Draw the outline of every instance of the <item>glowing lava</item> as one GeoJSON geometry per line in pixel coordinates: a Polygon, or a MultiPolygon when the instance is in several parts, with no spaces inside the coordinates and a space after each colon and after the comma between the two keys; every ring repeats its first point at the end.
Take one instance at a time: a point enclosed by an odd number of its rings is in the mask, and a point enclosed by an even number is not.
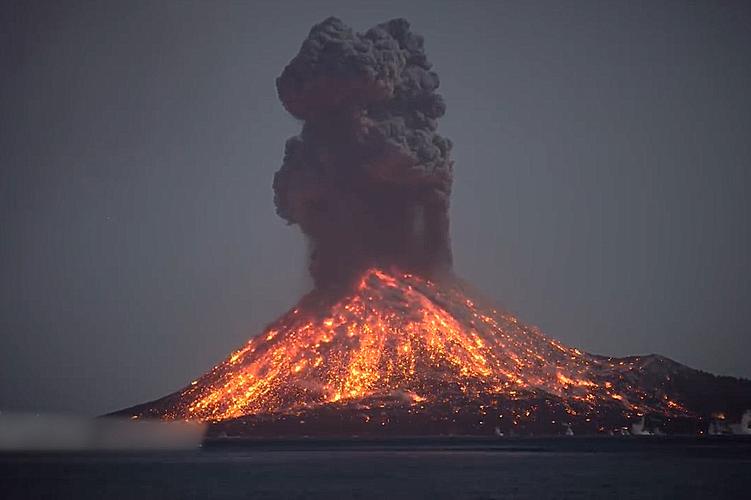
{"type": "Polygon", "coordinates": [[[159,411],[161,418],[218,421],[254,414],[289,413],[326,405],[344,405],[357,401],[390,398],[425,407],[447,401],[447,395],[460,394],[470,398],[491,395],[510,399],[543,395],[559,398],[568,414],[575,415],[614,405],[626,415],[655,411],[665,414],[687,413],[680,403],[631,385],[628,373],[640,359],[626,361],[590,355],[564,345],[523,324],[514,317],[468,299],[459,283],[439,285],[416,276],[373,269],[366,272],[353,293],[324,308],[308,298],[209,372],[172,397],[159,411]]]}

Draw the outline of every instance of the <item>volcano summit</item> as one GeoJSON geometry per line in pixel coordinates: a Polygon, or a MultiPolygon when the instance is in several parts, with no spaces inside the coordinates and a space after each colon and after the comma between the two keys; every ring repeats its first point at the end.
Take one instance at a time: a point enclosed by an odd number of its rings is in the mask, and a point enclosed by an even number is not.
{"type": "Polygon", "coordinates": [[[213,369],[173,395],[119,412],[134,418],[195,419],[212,422],[213,432],[247,436],[311,435],[457,434],[597,432],[619,432],[644,416],[669,432],[704,432],[714,413],[737,419],[751,404],[751,382],[699,372],[660,356],[617,358],[592,355],[562,344],[477,297],[452,273],[448,211],[453,172],[450,141],[437,133],[437,121],[446,110],[437,90],[439,81],[425,55],[422,40],[403,19],[391,20],[359,35],[333,17],[315,26],[277,82],[279,96],[287,111],[304,122],[301,134],[287,141],[284,162],[273,181],[277,213],[291,224],[298,224],[310,242],[310,269],[316,287],[295,307],[213,369]]]}

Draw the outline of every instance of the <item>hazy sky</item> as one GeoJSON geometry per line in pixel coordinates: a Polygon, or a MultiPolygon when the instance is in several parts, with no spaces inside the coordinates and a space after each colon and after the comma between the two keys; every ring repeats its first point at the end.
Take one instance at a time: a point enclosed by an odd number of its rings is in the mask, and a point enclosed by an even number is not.
{"type": "Polygon", "coordinates": [[[506,308],[564,342],[591,352],[616,355],[660,353],[706,371],[751,377],[751,200],[751,8],[749,2],[394,2],[338,2],[162,1],[140,2],[4,2],[0,20],[0,409],[56,410],[97,414],[165,395],[208,369],[292,304],[308,287],[303,236],[275,215],[270,180],[281,163],[284,141],[300,129],[277,100],[274,81],[314,24],[333,14],[360,31],[393,17],[406,17],[424,37],[449,110],[438,131],[454,140],[455,186],[451,212],[456,271],[506,308]]]}

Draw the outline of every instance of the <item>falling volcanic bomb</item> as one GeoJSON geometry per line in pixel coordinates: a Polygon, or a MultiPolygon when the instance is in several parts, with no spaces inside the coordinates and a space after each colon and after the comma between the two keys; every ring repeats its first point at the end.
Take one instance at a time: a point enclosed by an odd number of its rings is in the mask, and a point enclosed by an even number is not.
{"type": "Polygon", "coordinates": [[[557,342],[477,297],[452,273],[448,213],[452,177],[451,142],[436,133],[437,119],[445,113],[444,102],[436,92],[439,82],[424,54],[423,41],[403,19],[392,20],[358,35],[334,17],[315,26],[276,84],[285,109],[304,122],[301,134],[287,141],[283,165],[273,179],[277,213],[291,224],[298,224],[311,243],[310,270],[316,287],[299,304],[206,374],[172,395],[119,412],[133,418],[194,419],[212,422],[213,432],[248,436],[331,435],[543,433],[618,431],[641,416],[656,419],[667,431],[698,432],[706,428],[711,415],[717,411],[737,418],[751,403],[751,382],[701,373],[659,356],[612,358],[585,353],[557,342]]]}

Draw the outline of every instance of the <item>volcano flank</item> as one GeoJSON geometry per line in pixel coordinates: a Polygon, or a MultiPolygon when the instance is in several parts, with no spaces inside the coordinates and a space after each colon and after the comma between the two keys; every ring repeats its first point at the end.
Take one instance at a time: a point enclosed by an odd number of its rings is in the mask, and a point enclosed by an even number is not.
{"type": "Polygon", "coordinates": [[[656,355],[621,358],[596,356],[562,344],[473,294],[452,272],[448,211],[453,173],[450,141],[437,133],[437,121],[446,110],[437,90],[439,81],[425,55],[422,40],[403,19],[392,20],[358,35],[336,18],[330,18],[313,28],[301,49],[276,81],[280,99],[289,113],[303,121],[302,132],[287,141],[284,160],[273,181],[277,211],[289,224],[298,224],[310,243],[310,270],[316,286],[297,305],[214,368],[174,394],[117,413],[135,418],[186,419],[212,422],[211,433],[246,436],[319,435],[517,434],[600,433],[619,432],[645,417],[667,432],[705,432],[714,413],[737,419],[751,404],[751,381],[709,375],[656,355]]]}

